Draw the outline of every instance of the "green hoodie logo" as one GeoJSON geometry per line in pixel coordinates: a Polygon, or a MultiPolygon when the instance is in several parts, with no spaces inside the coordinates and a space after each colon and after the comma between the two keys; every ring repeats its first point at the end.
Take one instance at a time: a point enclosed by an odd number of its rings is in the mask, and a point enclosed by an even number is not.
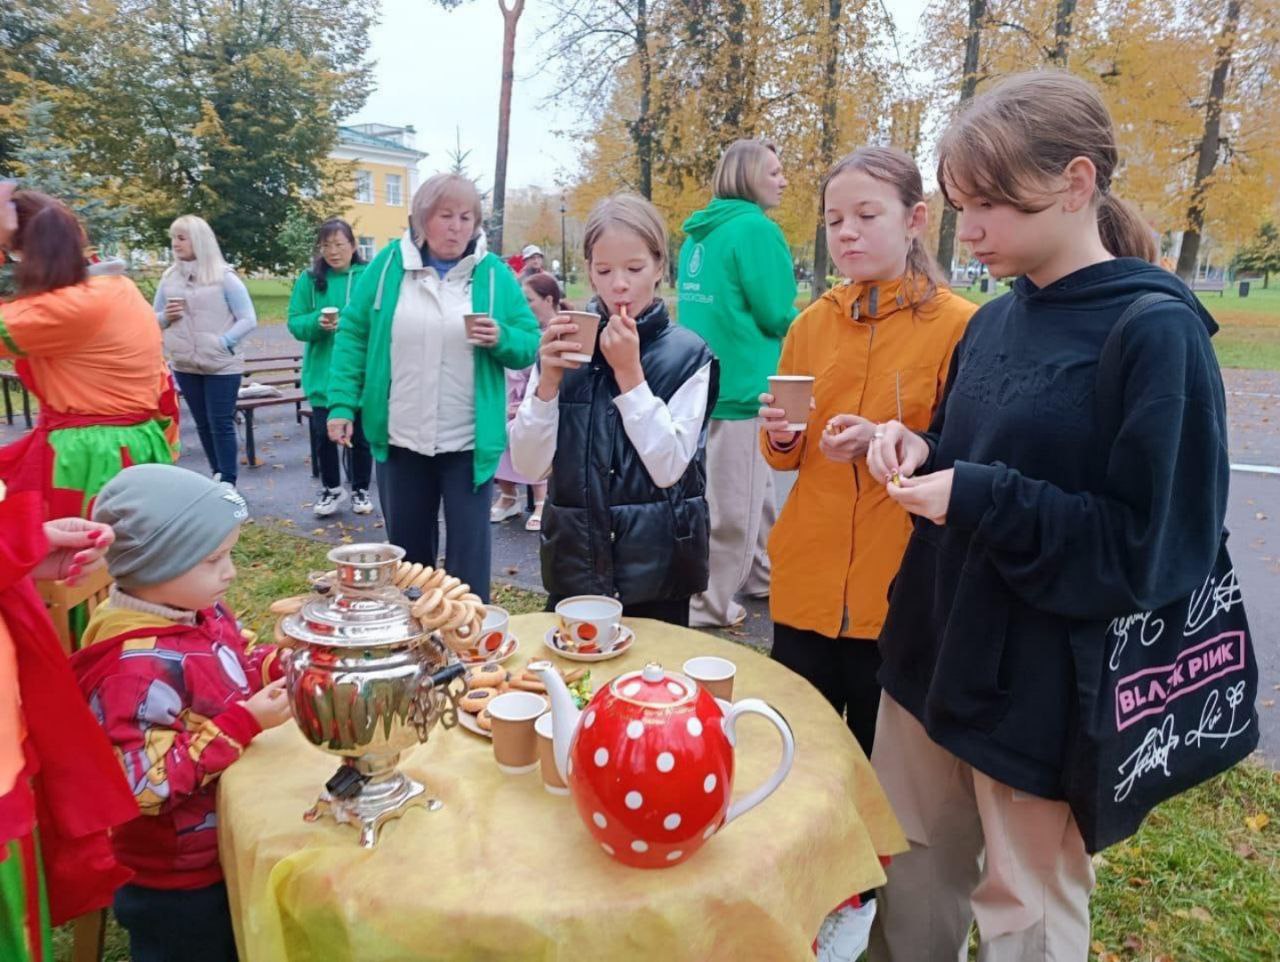
{"type": "Polygon", "coordinates": [[[688,267],[688,277],[696,277],[699,273],[703,264],[703,246],[700,242],[693,247],[688,267]]]}

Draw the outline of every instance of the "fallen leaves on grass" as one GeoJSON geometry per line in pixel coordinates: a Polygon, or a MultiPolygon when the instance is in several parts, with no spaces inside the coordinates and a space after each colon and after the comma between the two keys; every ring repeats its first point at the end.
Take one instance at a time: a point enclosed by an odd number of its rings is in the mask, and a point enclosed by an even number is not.
{"type": "Polygon", "coordinates": [[[1251,831],[1256,833],[1262,831],[1270,823],[1270,819],[1268,815],[1264,813],[1259,813],[1245,818],[1244,822],[1247,828],[1251,831]]]}

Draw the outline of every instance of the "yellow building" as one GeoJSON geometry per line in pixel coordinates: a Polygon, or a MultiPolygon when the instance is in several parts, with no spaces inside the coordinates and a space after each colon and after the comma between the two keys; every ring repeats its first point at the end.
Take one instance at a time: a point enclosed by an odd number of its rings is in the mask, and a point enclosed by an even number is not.
{"type": "Polygon", "coordinates": [[[419,183],[417,164],[427,155],[414,148],[415,130],[413,126],[395,127],[378,124],[339,126],[339,141],[331,155],[335,159],[354,163],[355,200],[343,216],[352,224],[360,251],[367,260],[388,243],[399,239],[407,226],[410,200],[419,183]]]}

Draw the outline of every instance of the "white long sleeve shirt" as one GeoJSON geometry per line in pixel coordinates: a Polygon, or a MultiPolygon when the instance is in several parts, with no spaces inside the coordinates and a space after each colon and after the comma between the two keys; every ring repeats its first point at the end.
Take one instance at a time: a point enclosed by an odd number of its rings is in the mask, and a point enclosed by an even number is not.
{"type": "MultiPolygon", "coordinates": [[[[696,452],[699,436],[707,408],[711,362],[708,362],[675,391],[668,404],[654,396],[646,381],[614,399],[626,434],[656,486],[665,489],[675,484],[683,475],[696,452]]],[[[543,480],[550,474],[557,444],[559,412],[559,395],[547,402],[537,397],[540,370],[535,366],[523,401],[507,430],[511,456],[516,470],[528,478],[543,480]]]]}

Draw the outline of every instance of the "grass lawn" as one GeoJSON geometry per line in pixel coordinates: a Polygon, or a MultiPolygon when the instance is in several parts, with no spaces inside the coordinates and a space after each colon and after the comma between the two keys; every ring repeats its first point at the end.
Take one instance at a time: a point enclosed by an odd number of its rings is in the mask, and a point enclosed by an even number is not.
{"type": "MultiPolygon", "coordinates": [[[[1092,900],[1093,950],[1090,957],[1101,962],[1248,962],[1280,959],[1280,774],[1248,763],[1160,807],[1137,836],[1095,858],[1099,883],[1092,900]]],[[[246,625],[269,637],[271,620],[264,610],[271,600],[304,589],[307,571],[326,567],[328,545],[292,534],[266,522],[246,525],[234,554],[239,576],[228,600],[246,625]]],[[[493,600],[515,613],[542,610],[545,595],[500,584],[493,600]]],[[[127,962],[128,954],[123,931],[110,924],[106,962],[127,962]]],[[[69,927],[56,932],[56,959],[69,962],[71,955],[69,927]]]]}

